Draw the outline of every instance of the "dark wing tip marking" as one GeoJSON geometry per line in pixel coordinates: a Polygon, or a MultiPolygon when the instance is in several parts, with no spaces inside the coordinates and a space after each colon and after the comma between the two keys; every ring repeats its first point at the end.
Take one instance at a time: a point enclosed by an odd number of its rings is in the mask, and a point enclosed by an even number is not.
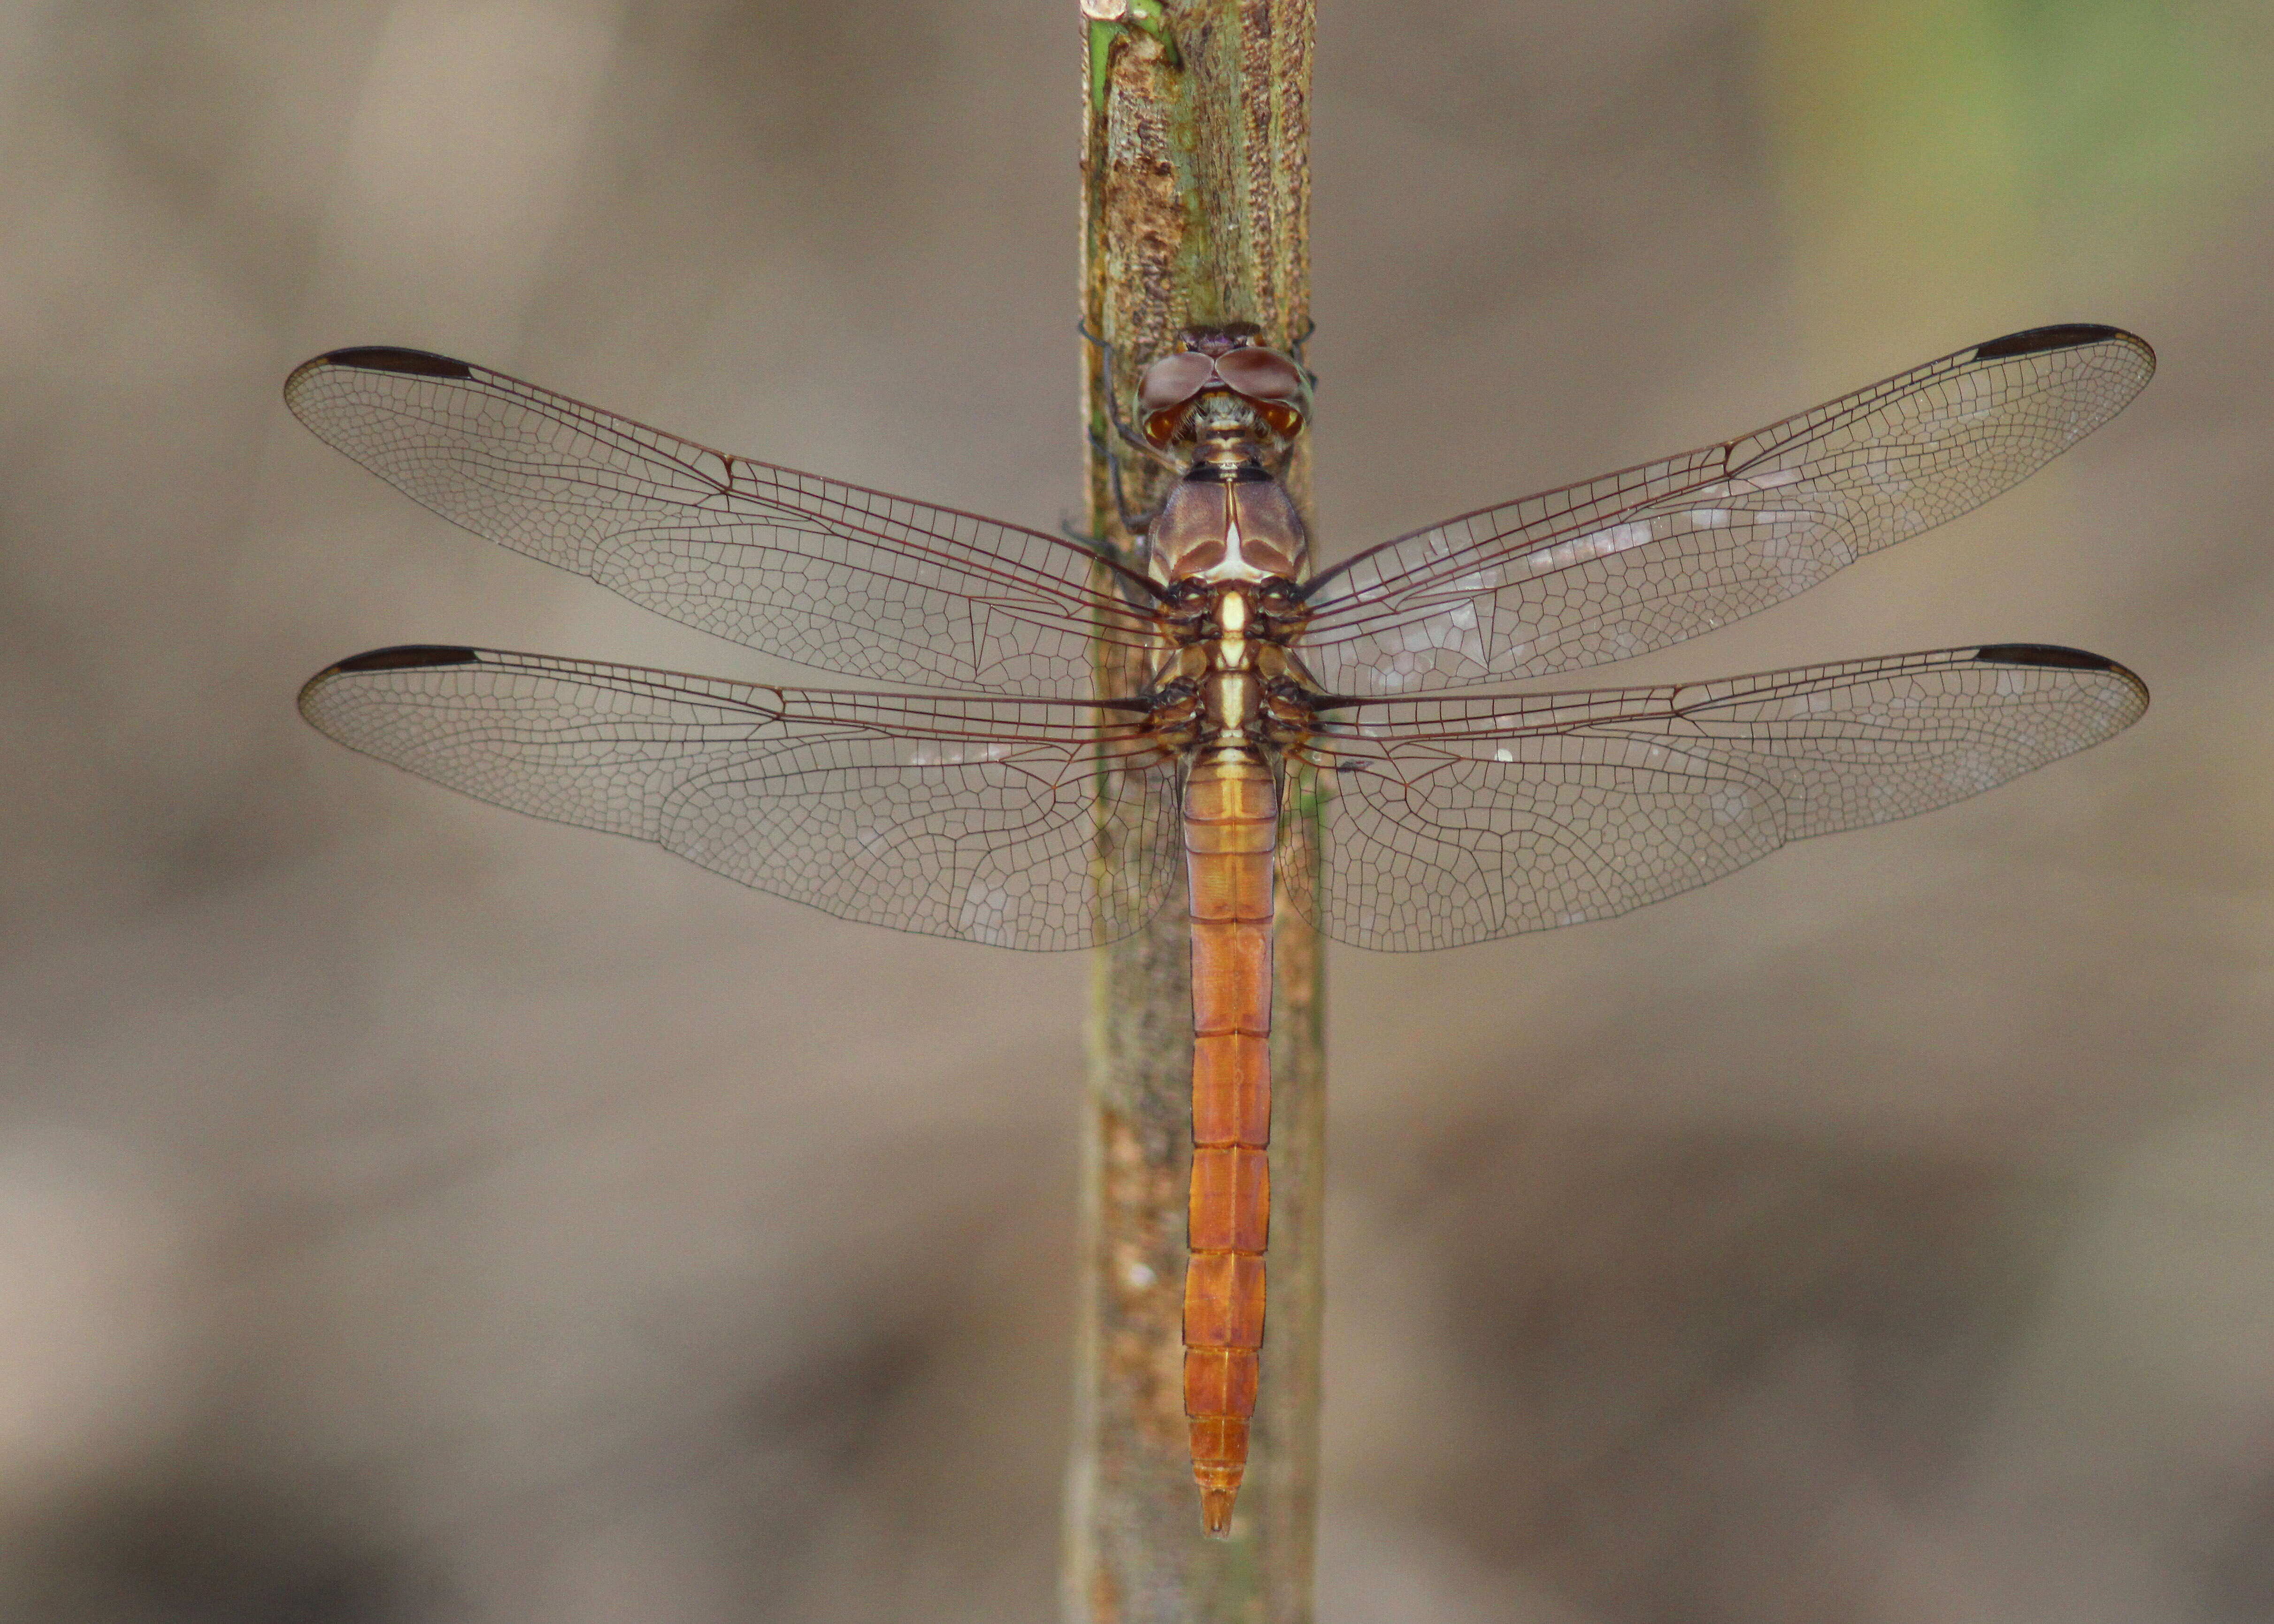
{"type": "Polygon", "coordinates": [[[298,695],[299,705],[305,715],[318,691],[338,676],[365,673],[427,668],[480,662],[479,653],[471,648],[447,645],[398,645],[367,651],[344,659],[321,670],[303,684],[298,695]]]}
{"type": "Polygon", "coordinates": [[[2109,673],[2135,689],[2142,706],[2147,703],[2150,691],[2142,678],[2117,662],[2089,651],[2059,645],[2014,643],[1985,645],[1977,649],[1975,658],[1981,663],[2056,668],[2109,673]]]}
{"type": "Polygon", "coordinates": [[[472,369],[467,363],[434,353],[397,347],[368,346],[342,349],[325,353],[305,365],[302,371],[320,365],[460,380],[471,378],[472,369]]]}
{"type": "Polygon", "coordinates": [[[398,645],[373,650],[348,658],[327,668],[316,680],[336,674],[418,668],[479,662],[479,654],[472,648],[447,645],[398,645]]]}
{"type": "Polygon", "coordinates": [[[2059,645],[2014,643],[1981,646],[1975,657],[1984,663],[2093,670],[2122,670],[2113,660],[2083,650],[2059,645]]]}
{"type": "Polygon", "coordinates": [[[2121,329],[2105,325],[2073,323],[2054,325],[2016,332],[1977,346],[1974,358],[1983,360],[2018,357],[2073,348],[2119,338],[2142,342],[2121,329]]]}

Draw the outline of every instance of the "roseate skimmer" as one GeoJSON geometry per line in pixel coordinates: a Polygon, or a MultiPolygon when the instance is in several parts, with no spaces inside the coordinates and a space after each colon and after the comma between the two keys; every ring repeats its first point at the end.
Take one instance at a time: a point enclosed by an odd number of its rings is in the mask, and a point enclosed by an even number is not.
{"type": "Polygon", "coordinates": [[[2036,328],[1967,349],[1747,435],[1419,530],[1313,575],[1303,523],[1278,475],[1310,410],[1307,374],[1250,327],[1194,330],[1142,373],[1127,436],[1179,475],[1133,555],[715,452],[468,363],[399,348],[338,350],[301,365],[285,387],[290,408],[321,438],[446,519],[690,625],[813,667],[931,691],[805,690],[523,653],[427,645],[381,649],[328,666],[300,695],[305,718],[348,746],[506,808],[649,840],[748,885],[855,921],[1026,950],[1082,949],[1137,929],[1184,883],[1193,936],[1193,1132],[1184,1337],[1191,1452],[1208,1531],[1225,1531],[1246,1459],[1263,1326],[1274,884],[1326,937],[1365,948],[1434,950],[1609,917],[1721,877],[1792,840],[1902,817],[1956,801],[2112,736],[2143,713],[2144,685],[2108,658],[2047,644],[1980,644],[1705,681],[1581,691],[1483,691],[1656,650],[1793,597],[1865,554],[1961,515],[2027,476],[2119,412],[2152,374],[2150,347],[2107,326],[2036,328]],[[1141,674],[1122,692],[1093,691],[1101,647],[1141,674]]]}

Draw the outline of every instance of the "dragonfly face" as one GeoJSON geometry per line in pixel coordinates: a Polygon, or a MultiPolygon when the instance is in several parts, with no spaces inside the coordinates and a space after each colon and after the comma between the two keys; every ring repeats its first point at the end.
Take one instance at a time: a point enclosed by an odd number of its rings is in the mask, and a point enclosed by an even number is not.
{"type": "Polygon", "coordinates": [[[1783,601],[1879,548],[1959,515],[2025,477],[2121,410],[2154,370],[2147,344],[2112,327],[2038,328],[1968,348],[1749,434],[1447,521],[1311,575],[1306,533],[1277,472],[1310,408],[1302,369],[1247,327],[1197,330],[1145,371],[1133,404],[1146,443],[1182,461],[1139,564],[1054,536],[716,452],[463,361],[388,348],[332,351],[292,373],[286,401],[317,434],[452,522],[706,631],[897,691],[789,689],[509,651],[423,645],[373,650],[318,673],[300,695],[308,720],[351,747],[504,806],[651,841],[742,883],[850,919],[1007,947],[1079,949],[1133,931],[1183,891],[1193,934],[1194,1147],[1185,1322],[1186,1405],[1207,1526],[1225,1528],[1245,1456],[1263,1325],[1272,923],[1282,897],[1336,941],[1396,951],[1446,947],[1609,917],[1721,877],[1796,839],[1906,816],[1965,797],[2113,735],[2144,711],[2145,686],[2105,658],[2044,644],[1977,644],[1695,683],[1558,692],[1500,688],[1652,650],[1783,601]],[[1100,644],[1144,675],[1126,693],[1090,691],[1100,644]],[[1302,816],[1281,818],[1281,784],[1291,769],[1317,777],[1302,816]]]}
{"type": "Polygon", "coordinates": [[[1178,350],[1153,363],[1141,374],[1136,400],[1144,439],[1163,451],[1180,443],[1204,445],[1212,435],[1238,435],[1269,443],[1272,452],[1283,452],[1306,423],[1311,408],[1307,376],[1293,358],[1261,344],[1261,329],[1252,323],[1186,328],[1178,350]]]}

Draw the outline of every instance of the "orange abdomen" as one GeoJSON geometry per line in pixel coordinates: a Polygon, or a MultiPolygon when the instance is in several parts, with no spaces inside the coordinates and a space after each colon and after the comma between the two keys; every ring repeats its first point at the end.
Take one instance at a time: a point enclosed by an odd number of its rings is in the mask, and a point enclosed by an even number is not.
{"type": "Polygon", "coordinates": [[[1269,1207],[1269,1041],[1272,989],[1273,858],[1277,824],[1276,791],[1269,769],[1260,762],[1231,756],[1201,762],[1186,783],[1184,825],[1190,898],[1194,1056],[1193,1077],[1193,1154],[1188,1210],[1189,1258],[1184,1310],[1185,1398],[1194,1477],[1202,1492],[1203,1524],[1210,1534],[1225,1534],[1246,1462],[1263,1332],[1269,1207]]]}

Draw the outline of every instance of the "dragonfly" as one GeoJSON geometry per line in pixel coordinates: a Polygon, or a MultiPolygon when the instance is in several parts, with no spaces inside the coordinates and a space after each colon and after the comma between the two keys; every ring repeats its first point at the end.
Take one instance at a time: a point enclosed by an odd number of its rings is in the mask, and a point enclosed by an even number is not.
{"type": "Polygon", "coordinates": [[[1442,949],[1611,917],[1727,876],[1792,841],[1904,817],[1968,797],[2112,736],[2143,714],[2146,687],[2112,659],[2057,645],[2003,642],[1713,680],[1571,691],[1537,680],[1660,649],[1790,598],[1873,552],[1960,515],[2032,473],[2121,410],[2153,373],[2150,346],[2106,325],[2042,327],[1971,346],[1745,435],[1445,521],[1314,571],[1303,519],[1281,476],[1312,411],[1311,375],[1253,324],[1193,328],[1142,370],[1119,432],[1176,476],[1130,549],[1021,527],[712,450],[471,363],[405,348],[345,348],[308,360],[287,381],[288,406],[317,435],[449,522],[695,628],[875,688],[790,688],[522,652],[434,644],[386,647],[328,665],[299,695],[305,718],[346,746],[509,809],[651,842],[734,881],[847,920],[1015,949],[1081,950],[1127,935],[1180,901],[1189,918],[1193,1047],[1183,1394],[1204,1532],[1226,1536],[1247,1457],[1265,1320],[1273,925],[1284,903],[1335,942],[1389,951],[1442,949]]]}

